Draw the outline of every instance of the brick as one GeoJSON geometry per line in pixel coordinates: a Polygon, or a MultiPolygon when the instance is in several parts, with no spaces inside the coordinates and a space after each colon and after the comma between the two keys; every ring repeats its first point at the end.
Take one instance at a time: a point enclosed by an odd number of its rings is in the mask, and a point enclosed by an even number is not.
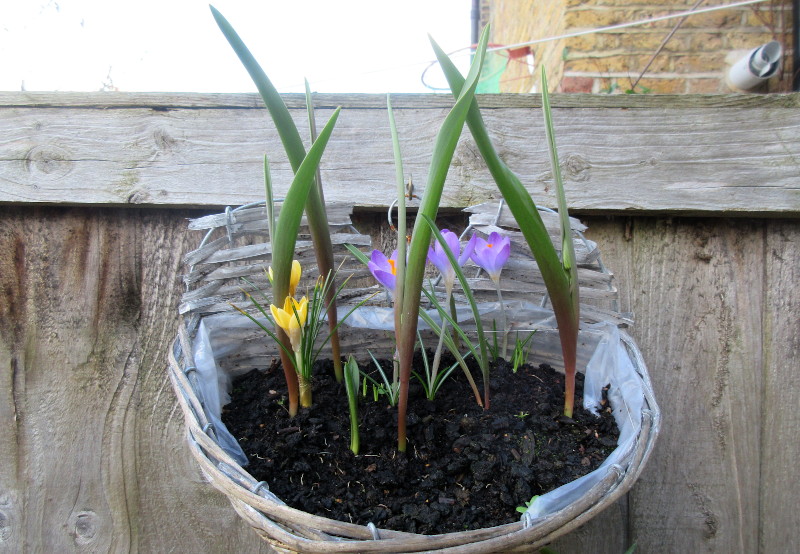
{"type": "Polygon", "coordinates": [[[788,4],[784,7],[786,11],[782,14],[781,8],[770,3],[768,8],[759,8],[759,6],[755,6],[744,14],[742,25],[745,26],[759,27],[766,30],[770,26],[780,22],[783,16],[786,26],[790,26],[791,8],[788,4]],[[779,11],[772,12],[773,9],[777,9],[779,11]]]}
{"type": "Polygon", "coordinates": [[[706,54],[682,55],[673,57],[673,71],[680,73],[706,72],[711,71],[724,71],[726,66],[724,53],[710,53],[706,54]]]}
{"type": "MultiPolygon", "coordinates": [[[[725,41],[727,50],[733,50],[744,49],[749,50],[757,47],[771,41],[773,38],[771,34],[766,32],[760,33],[738,33],[727,36],[725,41]]],[[[786,49],[786,45],[784,45],[784,49],[786,49]]]]}
{"type": "Polygon", "coordinates": [[[569,60],[564,63],[564,71],[577,72],[603,72],[607,73],[613,70],[607,64],[605,59],[591,58],[576,60],[569,60]]]}
{"type": "MultiPolygon", "coordinates": [[[[567,60],[565,63],[565,70],[579,72],[595,71],[616,72],[628,72],[637,73],[643,70],[647,63],[650,59],[650,55],[635,56],[623,55],[618,55],[614,56],[602,57],[601,56],[578,59],[567,60]]],[[[670,57],[666,55],[658,55],[652,63],[648,71],[653,72],[663,72],[672,70],[672,61],[670,57]]]]}
{"type": "MultiPolygon", "coordinates": [[[[645,51],[655,51],[660,45],[669,32],[659,30],[651,32],[633,32],[620,34],[620,46],[632,52],[645,51]]],[[[669,50],[675,43],[675,37],[666,45],[669,50]]]]}
{"type": "Polygon", "coordinates": [[[708,78],[700,79],[687,79],[686,84],[686,93],[696,93],[700,94],[717,93],[730,92],[722,77],[715,79],[708,78]]]}
{"type": "Polygon", "coordinates": [[[690,35],[689,48],[696,52],[706,52],[724,50],[722,33],[709,33],[695,32],[690,35]]]}
{"type": "Polygon", "coordinates": [[[615,35],[600,33],[587,35],[565,39],[565,44],[571,53],[578,52],[586,53],[597,52],[601,50],[613,50],[619,48],[619,35],[615,35]]]}
{"type": "Polygon", "coordinates": [[[618,24],[627,21],[624,11],[610,10],[583,9],[581,10],[567,11],[565,15],[564,22],[566,29],[577,29],[603,27],[618,24]]]}
{"type": "Polygon", "coordinates": [[[681,26],[685,28],[712,28],[716,29],[727,28],[732,29],[741,27],[742,11],[732,8],[730,9],[704,13],[689,16],[681,26]]]}
{"type": "Polygon", "coordinates": [[[652,94],[683,94],[686,90],[686,79],[665,79],[643,78],[639,83],[639,87],[646,87],[652,94]]]}
{"type": "Polygon", "coordinates": [[[561,80],[560,87],[560,92],[569,93],[591,93],[594,82],[594,79],[590,77],[565,77],[561,80]]]}

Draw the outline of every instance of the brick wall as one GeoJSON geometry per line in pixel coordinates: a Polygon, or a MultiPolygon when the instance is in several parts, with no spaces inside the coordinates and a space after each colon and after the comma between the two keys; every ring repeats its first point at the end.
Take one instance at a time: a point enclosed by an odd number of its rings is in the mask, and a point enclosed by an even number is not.
{"type": "MultiPolygon", "coordinates": [[[[645,74],[639,79],[648,62],[679,20],[675,19],[532,45],[538,68],[541,62],[547,69],[550,89],[568,92],[625,92],[636,82],[636,92],[668,93],[704,93],[731,92],[726,77],[729,66],[749,50],[772,40],[780,41],[784,48],[784,66],[780,76],[773,79],[764,87],[764,91],[786,91],[791,87],[791,0],[773,0],[764,3],[687,17],[653,61],[645,74]]],[[[493,43],[511,44],[655,17],[689,10],[697,0],[561,0],[543,1],[525,0],[482,0],[489,7],[493,43]]],[[[528,92],[538,89],[537,80],[523,64],[509,63],[509,69],[500,81],[503,92],[528,92]]],[[[699,7],[718,5],[706,0],[699,7]]]]}

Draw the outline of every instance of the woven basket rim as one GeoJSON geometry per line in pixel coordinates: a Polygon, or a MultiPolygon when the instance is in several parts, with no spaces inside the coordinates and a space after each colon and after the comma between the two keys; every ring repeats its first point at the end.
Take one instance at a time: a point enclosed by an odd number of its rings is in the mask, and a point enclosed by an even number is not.
{"type": "Polygon", "coordinates": [[[185,417],[190,450],[213,486],[225,494],[240,514],[244,510],[252,510],[245,519],[267,540],[276,546],[304,552],[411,552],[432,549],[448,550],[456,547],[458,552],[480,552],[505,549],[524,544],[530,547],[546,543],[582,524],[627,492],[638,477],[651,453],[660,425],[660,411],[655,401],[647,372],[635,343],[625,334],[620,335],[637,372],[643,378],[644,403],[642,428],[633,449],[625,459],[627,467],[610,466],[602,480],[580,498],[579,502],[548,516],[529,522],[521,521],[478,530],[429,535],[402,532],[348,523],[310,514],[286,505],[271,493],[265,483],[258,482],[220,447],[193,384],[193,364],[191,358],[191,339],[186,325],[182,325],[170,352],[168,372],[174,390],[185,417]]]}

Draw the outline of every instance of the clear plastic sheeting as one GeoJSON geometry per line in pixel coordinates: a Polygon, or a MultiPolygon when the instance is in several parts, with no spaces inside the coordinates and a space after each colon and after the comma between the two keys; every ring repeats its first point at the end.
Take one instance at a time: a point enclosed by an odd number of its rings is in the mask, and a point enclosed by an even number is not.
{"type": "Polygon", "coordinates": [[[221,411],[223,406],[230,402],[229,394],[231,382],[230,375],[226,372],[220,370],[215,359],[215,352],[211,345],[211,341],[205,323],[201,322],[194,343],[194,356],[197,373],[197,384],[198,392],[205,400],[206,416],[213,425],[217,440],[220,447],[241,465],[246,466],[248,462],[245,454],[236,440],[221,420],[221,411]]]}
{"type": "Polygon", "coordinates": [[[641,359],[629,350],[634,347],[630,338],[615,326],[606,322],[589,326],[583,333],[599,333],[599,339],[585,370],[583,407],[596,414],[602,397],[602,389],[610,384],[608,395],[615,420],[620,432],[616,448],[597,469],[582,477],[536,498],[528,508],[523,518],[537,519],[548,516],[566,508],[584,495],[606,476],[611,466],[619,466],[623,474],[633,459],[632,455],[641,431],[646,399],[652,398],[652,391],[646,375],[637,370],[636,366],[641,365],[641,359]]]}

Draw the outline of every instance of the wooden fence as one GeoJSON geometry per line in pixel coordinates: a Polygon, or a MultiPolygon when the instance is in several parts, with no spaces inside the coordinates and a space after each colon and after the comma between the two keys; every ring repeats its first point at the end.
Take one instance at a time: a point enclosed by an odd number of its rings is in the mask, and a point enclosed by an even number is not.
{"type": "MultiPolygon", "coordinates": [[[[50,94],[0,93],[0,552],[268,552],[268,548],[205,481],[185,448],[182,418],[165,373],[165,355],[176,333],[182,255],[196,246],[201,237],[185,232],[186,218],[262,198],[261,155],[270,153],[279,196],[289,180],[289,168],[259,97],[249,95],[50,94]]],[[[622,552],[635,541],[639,552],[799,552],[797,518],[800,400],[800,95],[778,96],[556,96],[554,116],[571,209],[586,222],[621,290],[622,309],[636,313],[633,334],[647,361],[665,420],[657,448],[638,484],[626,499],[552,546],[560,552],[622,552]]],[[[322,166],[327,198],[354,198],[361,207],[358,224],[379,235],[377,209],[391,203],[395,182],[383,96],[317,96],[319,121],[336,105],[345,106],[322,166]]],[[[537,96],[482,96],[485,119],[503,155],[541,205],[555,205],[537,96]]],[[[451,101],[447,96],[400,95],[394,98],[407,167],[419,191],[423,190],[432,139],[451,101]]],[[[447,208],[459,208],[498,197],[467,133],[458,148],[443,202],[447,208]]],[[[299,97],[285,97],[299,120],[305,117],[299,97]]]]}

